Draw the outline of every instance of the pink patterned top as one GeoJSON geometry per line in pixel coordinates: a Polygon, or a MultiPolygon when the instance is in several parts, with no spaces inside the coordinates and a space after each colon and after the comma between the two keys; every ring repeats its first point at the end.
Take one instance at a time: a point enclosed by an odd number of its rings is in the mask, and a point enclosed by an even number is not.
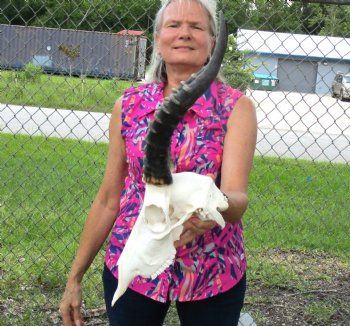
{"type": "MultiPolygon", "coordinates": [[[[192,243],[178,249],[174,264],[168,268],[154,280],[136,277],[130,285],[133,290],[161,302],[172,300],[187,301],[204,299],[228,290],[238,283],[245,272],[246,264],[243,244],[242,223],[226,224],[225,228],[216,227],[199,237],[192,243]]],[[[214,177],[219,186],[223,149],[223,142],[228,118],[236,103],[243,93],[219,82],[215,81],[190,109],[175,130],[172,137],[171,154],[175,168],[175,172],[189,171],[214,177]]],[[[144,142],[150,121],[152,121],[154,112],[163,101],[164,84],[155,84],[151,83],[131,88],[125,91],[122,104],[122,136],[125,140],[128,168],[128,175],[125,180],[125,184],[120,201],[120,211],[113,228],[110,241],[105,258],[105,263],[115,276],[118,277],[117,262],[134,224],[139,214],[143,201],[145,186],[142,180],[143,170],[143,152],[144,142]]]]}

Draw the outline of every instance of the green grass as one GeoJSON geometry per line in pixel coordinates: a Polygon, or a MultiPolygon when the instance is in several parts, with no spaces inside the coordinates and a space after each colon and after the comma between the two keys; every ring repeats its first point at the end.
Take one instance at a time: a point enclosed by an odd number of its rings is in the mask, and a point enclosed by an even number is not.
{"type": "MultiPolygon", "coordinates": [[[[1,253],[0,271],[3,277],[0,279],[1,299],[11,299],[21,306],[22,311],[19,317],[12,316],[11,321],[15,320],[14,325],[21,325],[16,318],[22,319],[27,315],[33,317],[32,310],[49,302],[57,303],[62,293],[68,270],[75,253],[80,234],[88,209],[101,180],[104,168],[107,145],[66,140],[62,141],[58,139],[32,138],[25,136],[0,135],[1,150],[0,155],[1,166],[0,171],[1,184],[0,189],[1,253]]],[[[99,273],[93,272],[102,267],[102,253],[87,276],[85,290],[88,294],[86,304],[90,306],[101,305],[101,290],[99,273]]]]}
{"type": "MultiPolygon", "coordinates": [[[[46,324],[48,316],[42,308],[49,304],[57,304],[62,293],[69,267],[74,256],[84,219],[102,178],[107,150],[107,144],[17,135],[0,134],[0,193],[1,251],[0,270],[1,304],[8,306],[5,325],[28,325],[25,320],[31,320],[33,325],[46,324]]],[[[245,236],[248,255],[254,258],[250,260],[251,278],[268,286],[296,286],[299,276],[288,268],[288,264],[277,264],[261,254],[274,248],[294,249],[325,252],[331,256],[336,256],[348,263],[350,243],[348,232],[350,225],[348,200],[350,173],[348,165],[310,162],[285,159],[256,157],[251,179],[250,206],[245,218],[245,236]]],[[[103,257],[103,250],[88,273],[84,285],[86,304],[88,308],[102,306],[102,289],[100,279],[103,257]]],[[[307,313],[317,313],[319,307],[310,305],[307,313]]]]}
{"type": "Polygon", "coordinates": [[[114,79],[106,80],[91,78],[84,78],[41,74],[37,80],[31,80],[25,77],[24,72],[4,71],[0,71],[0,103],[56,108],[100,112],[110,112],[117,98],[122,95],[123,91],[127,88],[136,83],[114,79]]]}
{"type": "Polygon", "coordinates": [[[330,316],[334,315],[336,312],[336,310],[334,306],[327,303],[310,303],[310,304],[306,306],[305,311],[306,309],[306,314],[312,317],[316,316],[315,321],[317,324],[321,325],[328,321],[330,316]]]}
{"type": "Polygon", "coordinates": [[[245,216],[246,233],[245,234],[247,246],[251,248],[267,249],[272,248],[294,248],[325,251],[334,255],[350,257],[350,238],[348,232],[350,228],[349,210],[350,174],[349,166],[345,164],[336,164],[289,159],[269,158],[256,158],[250,182],[250,206],[245,216]]]}

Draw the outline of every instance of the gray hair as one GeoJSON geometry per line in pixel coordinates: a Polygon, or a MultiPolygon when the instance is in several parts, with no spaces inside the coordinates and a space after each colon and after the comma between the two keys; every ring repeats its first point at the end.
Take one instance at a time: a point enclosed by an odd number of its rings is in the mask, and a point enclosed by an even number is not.
{"type": "MultiPolygon", "coordinates": [[[[159,83],[167,81],[167,75],[166,70],[165,63],[159,55],[157,49],[155,45],[155,36],[153,42],[153,49],[152,53],[150,66],[147,73],[146,82],[152,82],[159,83]]],[[[216,4],[216,0],[177,0],[180,1],[196,1],[205,9],[206,9],[209,15],[209,30],[215,41],[217,34],[217,25],[216,4]]],[[[162,0],[162,6],[158,11],[155,18],[154,25],[154,37],[160,30],[164,12],[166,8],[173,0],[162,0]]],[[[220,73],[216,76],[219,81],[224,81],[224,79],[220,73]]]]}

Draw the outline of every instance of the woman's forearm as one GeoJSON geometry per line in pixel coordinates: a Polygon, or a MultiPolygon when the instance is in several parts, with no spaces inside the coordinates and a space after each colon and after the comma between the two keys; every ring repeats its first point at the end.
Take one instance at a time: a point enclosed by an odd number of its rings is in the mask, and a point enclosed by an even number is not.
{"type": "Polygon", "coordinates": [[[91,208],[84,227],[80,241],[79,247],[69,275],[68,281],[76,281],[81,282],[83,276],[93,261],[109,234],[116,218],[118,210],[116,207],[110,207],[100,202],[98,198],[94,202],[91,208]]]}
{"type": "Polygon", "coordinates": [[[246,193],[242,192],[228,192],[224,191],[223,193],[225,194],[228,200],[229,205],[227,209],[221,213],[226,222],[231,223],[235,223],[239,221],[242,217],[248,206],[248,197],[246,193]]]}

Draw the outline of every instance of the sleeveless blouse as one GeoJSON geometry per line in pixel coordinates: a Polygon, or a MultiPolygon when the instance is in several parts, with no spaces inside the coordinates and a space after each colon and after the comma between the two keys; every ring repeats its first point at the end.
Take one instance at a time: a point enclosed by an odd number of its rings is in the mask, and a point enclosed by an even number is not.
{"type": "MultiPolygon", "coordinates": [[[[243,236],[242,221],[235,224],[226,223],[225,228],[215,227],[185,246],[178,248],[174,263],[154,279],[137,276],[128,287],[133,290],[159,302],[165,302],[169,300],[188,301],[205,299],[228,290],[240,281],[246,269],[246,261],[243,244],[243,236]]],[[[145,185],[142,180],[145,139],[149,125],[154,116],[154,112],[164,100],[164,83],[159,84],[151,83],[131,88],[125,91],[122,103],[122,122],[121,133],[125,142],[128,167],[128,172],[120,200],[120,209],[114,226],[111,235],[105,258],[105,264],[118,279],[117,262],[139,214],[143,203],[145,185]]],[[[220,185],[223,144],[227,122],[231,112],[242,93],[218,81],[214,81],[208,89],[187,112],[173,133],[171,145],[171,155],[174,166],[174,173],[188,171],[213,177],[218,187],[220,185]]]]}

